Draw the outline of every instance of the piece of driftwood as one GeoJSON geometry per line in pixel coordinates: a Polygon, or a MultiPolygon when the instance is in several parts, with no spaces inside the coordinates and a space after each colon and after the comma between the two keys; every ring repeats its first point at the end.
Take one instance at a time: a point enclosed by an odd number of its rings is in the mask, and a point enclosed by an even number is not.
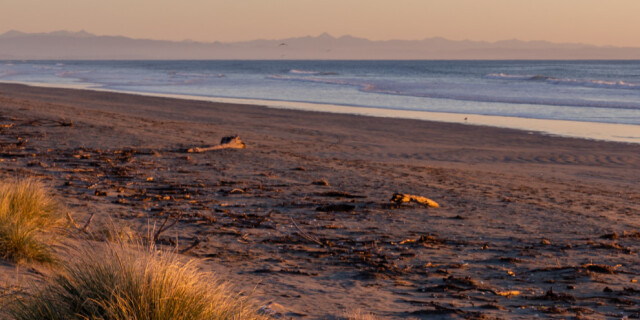
{"type": "Polygon", "coordinates": [[[185,254],[187,253],[199,245],[199,244],[204,241],[201,238],[197,237],[196,237],[191,244],[187,247],[183,249],[179,250],[180,255],[181,254],[185,254]]]}
{"type": "Polygon", "coordinates": [[[92,213],[90,217],[88,219],[84,225],[81,230],[82,232],[87,233],[88,231],[88,229],[94,217],[95,213],[92,213]]]}
{"type": "Polygon", "coordinates": [[[187,152],[192,153],[199,153],[208,151],[224,149],[232,148],[239,149],[243,149],[247,147],[236,134],[235,136],[231,136],[223,137],[219,145],[211,147],[196,147],[188,149],[187,152]]]}
{"type": "Polygon", "coordinates": [[[69,212],[68,213],[67,211],[66,216],[70,224],[72,224],[76,229],[80,229],[79,225],[77,224],[69,212]]]}
{"type": "Polygon", "coordinates": [[[69,212],[67,212],[66,215],[67,218],[70,224],[71,224],[78,230],[85,233],[88,233],[88,229],[94,217],[95,213],[92,213],[88,220],[86,222],[81,228],[73,218],[69,212]]]}
{"type": "Polygon", "coordinates": [[[318,238],[307,233],[302,230],[298,225],[293,218],[290,217],[290,219],[294,227],[297,229],[298,233],[299,236],[307,240],[315,243],[321,246],[325,245],[318,239],[318,238]]]}
{"type": "Polygon", "coordinates": [[[183,215],[183,213],[180,213],[176,215],[168,214],[166,215],[165,219],[156,232],[153,238],[154,242],[158,242],[160,235],[165,231],[169,229],[175,225],[179,222],[183,215]],[[173,216],[173,220],[174,221],[170,222],[169,221],[173,216]]]}
{"type": "Polygon", "coordinates": [[[416,202],[427,206],[430,207],[438,208],[439,204],[436,202],[432,200],[425,197],[415,195],[398,193],[394,193],[391,199],[391,201],[397,204],[400,204],[406,202],[416,202]]]}

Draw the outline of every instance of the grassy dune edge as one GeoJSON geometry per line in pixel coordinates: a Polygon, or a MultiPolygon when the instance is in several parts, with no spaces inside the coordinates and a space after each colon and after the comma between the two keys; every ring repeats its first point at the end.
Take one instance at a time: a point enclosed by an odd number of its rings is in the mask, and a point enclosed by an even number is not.
{"type": "Polygon", "coordinates": [[[176,253],[159,249],[152,245],[131,244],[120,239],[101,242],[86,240],[66,251],[56,247],[60,238],[69,225],[69,221],[65,218],[60,205],[41,182],[31,179],[0,181],[0,254],[2,258],[17,264],[48,263],[51,274],[42,281],[28,286],[11,295],[0,295],[0,316],[18,320],[41,319],[137,319],[141,320],[170,319],[236,319],[259,320],[268,318],[258,313],[258,308],[245,295],[232,293],[228,284],[217,279],[211,274],[201,271],[194,260],[185,261],[176,253]]]}
{"type": "Polygon", "coordinates": [[[13,180],[0,182],[0,257],[17,263],[30,262],[49,263],[55,261],[51,248],[57,243],[56,238],[65,226],[65,220],[60,205],[50,194],[39,181],[29,179],[13,180]]]}
{"type": "Polygon", "coordinates": [[[225,284],[214,278],[209,274],[199,271],[193,262],[182,262],[175,253],[158,250],[154,247],[133,246],[117,243],[101,243],[91,248],[79,249],[73,261],[67,263],[33,294],[16,300],[8,311],[14,319],[27,320],[34,319],[150,319],[244,319],[251,320],[267,319],[257,313],[257,308],[245,297],[231,293],[225,284]]]}

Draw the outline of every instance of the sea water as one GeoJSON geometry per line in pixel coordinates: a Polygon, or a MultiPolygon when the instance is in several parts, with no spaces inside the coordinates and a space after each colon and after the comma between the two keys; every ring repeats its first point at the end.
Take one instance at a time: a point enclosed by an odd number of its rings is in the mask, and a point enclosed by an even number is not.
{"type": "Polygon", "coordinates": [[[640,61],[0,61],[0,81],[82,86],[88,88],[130,92],[311,103],[384,109],[389,111],[417,111],[471,115],[502,116],[529,119],[547,119],[600,123],[640,125],[640,61]]]}

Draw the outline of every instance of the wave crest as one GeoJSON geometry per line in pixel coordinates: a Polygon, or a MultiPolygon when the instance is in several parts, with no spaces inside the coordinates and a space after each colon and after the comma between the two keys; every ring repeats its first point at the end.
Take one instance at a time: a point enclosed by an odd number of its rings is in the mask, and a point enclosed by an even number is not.
{"type": "Polygon", "coordinates": [[[290,74],[303,75],[337,75],[337,73],[335,72],[324,72],[312,71],[304,70],[292,69],[288,71],[290,74]]]}
{"type": "Polygon", "coordinates": [[[513,75],[501,73],[492,73],[485,76],[485,78],[491,79],[504,80],[533,81],[543,81],[552,84],[585,87],[611,89],[640,89],[640,83],[632,83],[618,80],[617,81],[590,79],[585,79],[559,78],[541,75],[513,75]]]}
{"type": "MultiPolygon", "coordinates": [[[[476,93],[472,90],[466,92],[445,90],[441,91],[437,88],[431,88],[427,85],[420,84],[414,85],[403,83],[397,83],[381,81],[364,81],[360,79],[341,79],[329,77],[301,76],[285,75],[272,75],[265,77],[268,79],[284,81],[310,82],[334,85],[356,87],[359,91],[373,93],[404,96],[466,101],[543,105],[567,106],[601,108],[620,109],[627,109],[631,110],[640,109],[640,105],[636,102],[596,101],[592,101],[585,99],[544,97],[544,95],[528,96],[505,96],[492,94],[476,93]]],[[[534,80],[542,76],[517,76],[527,81],[534,80]]],[[[544,81],[553,81],[550,79],[544,79],[544,81]]],[[[514,79],[511,76],[507,79],[514,79]]]]}

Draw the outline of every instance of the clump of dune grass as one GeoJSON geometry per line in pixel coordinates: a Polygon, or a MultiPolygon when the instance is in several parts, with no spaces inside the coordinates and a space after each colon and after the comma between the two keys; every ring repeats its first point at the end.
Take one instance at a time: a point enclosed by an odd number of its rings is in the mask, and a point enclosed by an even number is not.
{"type": "Polygon", "coordinates": [[[256,309],[247,298],[231,293],[224,284],[201,271],[191,262],[181,262],[175,253],[159,251],[152,247],[134,249],[122,243],[102,243],[93,248],[81,250],[76,260],[62,265],[58,274],[53,276],[50,281],[30,296],[18,298],[8,312],[17,320],[56,319],[154,320],[167,319],[198,319],[209,320],[220,319],[257,320],[266,318],[256,313],[256,309]]]}
{"type": "Polygon", "coordinates": [[[0,257],[16,262],[39,262],[46,263],[53,262],[52,247],[55,243],[56,235],[66,223],[59,205],[42,184],[32,179],[25,179],[21,180],[0,181],[0,257]]]}

